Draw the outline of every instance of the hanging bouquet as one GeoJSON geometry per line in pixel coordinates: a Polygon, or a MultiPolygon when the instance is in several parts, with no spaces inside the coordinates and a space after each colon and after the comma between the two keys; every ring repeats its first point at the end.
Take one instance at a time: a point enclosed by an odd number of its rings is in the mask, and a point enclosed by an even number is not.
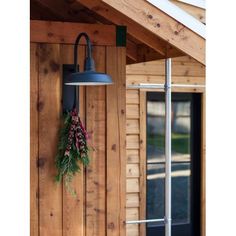
{"type": "Polygon", "coordinates": [[[71,184],[73,177],[76,173],[80,171],[79,161],[85,166],[88,166],[89,162],[89,158],[88,151],[89,153],[88,140],[88,134],[83,125],[79,117],[76,109],[65,114],[64,121],[64,125],[61,129],[59,136],[58,152],[56,158],[56,166],[58,170],[58,174],[56,176],[56,181],[61,183],[63,176],[66,188],[71,194],[75,196],[76,194],[75,190],[72,189],[71,184]]]}

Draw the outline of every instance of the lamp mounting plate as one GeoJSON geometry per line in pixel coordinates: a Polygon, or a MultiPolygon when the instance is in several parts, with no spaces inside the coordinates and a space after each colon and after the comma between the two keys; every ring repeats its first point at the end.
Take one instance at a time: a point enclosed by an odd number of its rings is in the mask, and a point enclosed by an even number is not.
{"type": "MultiPolygon", "coordinates": [[[[72,64],[63,64],[63,70],[62,89],[62,100],[63,112],[70,111],[76,106],[76,98],[80,97],[79,96],[79,90],[78,86],[69,86],[64,84],[67,82],[68,75],[74,72],[74,65],[72,64]]],[[[79,101],[77,101],[77,104],[79,104],[79,101]]],[[[79,67],[78,65],[78,69],[79,71],[79,67]]],[[[78,110],[78,107],[77,108],[78,110]]]]}

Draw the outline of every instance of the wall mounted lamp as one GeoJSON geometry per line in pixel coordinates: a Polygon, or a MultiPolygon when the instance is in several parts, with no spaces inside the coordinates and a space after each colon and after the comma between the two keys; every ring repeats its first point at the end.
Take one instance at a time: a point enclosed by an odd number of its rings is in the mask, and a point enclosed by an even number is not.
{"type": "Polygon", "coordinates": [[[74,49],[74,72],[69,75],[67,80],[65,84],[68,85],[75,85],[73,86],[82,85],[87,85],[85,86],[94,85],[107,85],[112,84],[112,80],[110,76],[108,74],[96,72],[94,59],[92,57],[92,51],[91,42],[87,34],[83,32],[78,35],[75,42],[74,49]],[[78,46],[80,39],[84,36],[86,40],[86,48],[87,56],[85,59],[84,67],[84,71],[79,73],[77,65],[77,52],[78,46]]]}
{"type": "Polygon", "coordinates": [[[108,85],[113,83],[111,78],[108,74],[96,72],[94,59],[92,57],[92,47],[91,42],[89,37],[86,33],[82,32],[77,37],[75,41],[74,48],[74,65],[63,65],[63,111],[71,111],[74,107],[78,106],[77,99],[78,101],[78,90],[75,86],[91,86],[104,85],[108,85]],[[84,64],[84,71],[80,73],[80,69],[78,63],[78,46],[79,42],[82,37],[85,37],[86,41],[86,56],[84,64]]]}

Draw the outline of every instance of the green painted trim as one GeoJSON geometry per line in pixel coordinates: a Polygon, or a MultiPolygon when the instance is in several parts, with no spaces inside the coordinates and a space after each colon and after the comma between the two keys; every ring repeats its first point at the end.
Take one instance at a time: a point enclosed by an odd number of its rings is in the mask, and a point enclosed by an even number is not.
{"type": "Polygon", "coordinates": [[[126,47],[126,43],[127,27],[125,26],[116,26],[116,46],[119,47],[126,47]]]}

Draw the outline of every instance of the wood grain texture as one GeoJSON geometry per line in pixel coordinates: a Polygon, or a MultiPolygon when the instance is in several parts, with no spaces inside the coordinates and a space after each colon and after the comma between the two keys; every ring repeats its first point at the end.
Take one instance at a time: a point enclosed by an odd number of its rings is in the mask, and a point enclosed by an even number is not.
{"type": "Polygon", "coordinates": [[[137,45],[133,42],[129,40],[127,40],[127,46],[126,44],[127,52],[127,56],[134,61],[137,62],[138,58],[136,57],[138,57],[137,52],[137,45]]]}
{"type": "MultiPolygon", "coordinates": [[[[81,169],[81,172],[76,174],[73,179],[72,185],[73,189],[77,192],[77,197],[72,197],[70,193],[66,190],[63,185],[63,236],[78,235],[83,235],[84,233],[85,220],[84,215],[84,194],[85,196],[84,187],[84,169],[82,165],[80,165],[81,169]]],[[[62,64],[73,64],[73,49],[74,49],[73,45],[62,45],[61,49],[62,53],[62,64]]],[[[83,68],[84,61],[83,59],[85,55],[85,46],[79,46],[78,48],[79,62],[80,68],[83,68]]],[[[84,111],[83,94],[80,93],[80,116],[84,121],[84,111]]]]}
{"type": "MultiPolygon", "coordinates": [[[[116,41],[116,27],[112,25],[94,24],[64,22],[42,21],[34,20],[30,20],[30,38],[31,42],[46,43],[69,44],[74,44],[76,38],[79,32],[86,32],[89,36],[91,40],[93,45],[115,45],[116,41]],[[106,37],[103,36],[106,35],[106,37]]],[[[84,38],[81,38],[80,44],[85,44],[86,42],[84,38]]]]}
{"type": "Polygon", "coordinates": [[[192,57],[200,62],[200,63],[205,64],[205,39],[180,23],[173,18],[169,16],[159,9],[151,4],[145,1],[141,0],[132,1],[122,0],[119,1],[107,0],[100,1],[106,4],[114,9],[120,13],[128,17],[136,23],[140,25],[140,32],[142,27],[146,29],[156,36],[157,36],[166,41],[186,54],[192,57]]]}
{"type": "Polygon", "coordinates": [[[127,119],[126,122],[126,134],[139,134],[139,120],[137,119],[127,119]]]}
{"type": "Polygon", "coordinates": [[[37,110],[38,104],[38,45],[32,42],[30,45],[30,235],[34,236],[38,236],[39,234],[38,226],[39,214],[38,200],[39,190],[38,182],[39,178],[38,173],[38,108],[37,110]]]}
{"type": "Polygon", "coordinates": [[[139,179],[140,178],[128,178],[126,182],[126,192],[129,193],[136,193],[140,192],[139,179]]]}
{"type": "MultiPolygon", "coordinates": [[[[127,114],[127,179],[126,207],[128,211],[129,208],[135,208],[139,209],[139,215],[140,219],[146,219],[146,91],[154,91],[156,90],[145,89],[147,90],[142,89],[137,93],[138,90],[134,89],[127,89],[126,93],[127,100],[126,104],[127,114]],[[138,202],[135,201],[136,193],[138,196],[138,202]],[[137,163],[139,166],[139,175],[137,171],[137,163]],[[138,97],[139,102],[136,101],[138,97]]],[[[205,67],[189,57],[180,57],[172,59],[172,65],[176,69],[172,71],[172,83],[182,84],[205,85],[205,67]],[[186,71],[190,71],[187,74],[186,71]]],[[[127,76],[126,74],[127,85],[145,83],[164,83],[165,79],[164,72],[164,60],[135,64],[126,66],[127,76]],[[138,67],[138,72],[134,71],[138,67]]],[[[202,144],[202,185],[201,189],[202,193],[201,200],[202,204],[201,227],[201,235],[204,236],[205,228],[205,158],[204,131],[203,130],[202,144]]],[[[144,224],[142,225],[138,225],[138,228],[133,228],[127,225],[127,236],[140,235],[146,235],[146,228],[144,224]]],[[[202,93],[204,98],[205,88],[196,88],[189,88],[173,89],[174,92],[181,92],[202,93]]],[[[202,108],[202,119],[204,119],[204,108],[202,108]]],[[[204,129],[204,123],[201,129],[204,130],[204,129]]]]}
{"type": "Polygon", "coordinates": [[[135,150],[126,150],[127,159],[127,163],[139,163],[139,150],[137,149],[133,149],[135,150]]]}
{"type": "Polygon", "coordinates": [[[126,136],[126,114],[125,110],[126,104],[126,89],[125,64],[126,52],[124,48],[107,47],[106,57],[107,59],[107,73],[111,75],[114,84],[107,87],[106,91],[107,93],[107,236],[112,236],[125,235],[125,195],[126,185],[125,176],[126,158],[125,160],[126,152],[125,138],[126,136]]]}
{"type": "MultiPolygon", "coordinates": [[[[129,74],[128,76],[127,74],[127,85],[134,85],[142,83],[163,83],[165,79],[165,77],[164,76],[154,75],[148,75],[144,74],[136,75],[129,74]]],[[[193,84],[200,85],[205,84],[205,77],[186,76],[175,76],[173,73],[172,79],[172,83],[179,84],[193,84]]],[[[134,90],[136,90],[135,88],[134,90]]]]}
{"type": "MultiPolygon", "coordinates": [[[[140,204],[139,209],[140,219],[145,219],[146,217],[146,168],[146,164],[147,160],[146,153],[146,92],[140,91],[140,95],[139,93],[140,99],[140,146],[140,204]]],[[[146,235],[146,224],[141,224],[140,227],[140,235],[146,235]]]]}
{"type": "MultiPolygon", "coordinates": [[[[55,159],[57,148],[59,128],[61,124],[62,106],[61,102],[62,96],[62,64],[71,64],[73,59],[73,45],[60,43],[56,44],[32,44],[31,55],[32,59],[31,64],[32,71],[31,76],[31,109],[32,113],[31,152],[31,166],[32,170],[31,191],[31,216],[31,229],[32,235],[49,236],[59,236],[80,235],[84,236],[125,235],[125,230],[126,178],[126,142],[126,108],[125,63],[126,52],[124,48],[109,47],[107,51],[105,46],[93,46],[93,53],[97,71],[104,72],[112,69],[112,78],[116,81],[114,87],[106,90],[105,86],[80,88],[80,115],[91,137],[90,141],[95,150],[91,155],[91,163],[87,170],[75,176],[72,184],[79,196],[75,199],[68,194],[62,184],[56,184],[53,179],[56,174],[55,159]],[[109,115],[114,112],[117,122],[114,126],[119,137],[114,137],[114,131],[106,122],[112,123],[114,117],[109,115]],[[117,176],[107,167],[113,166],[119,172],[117,176]],[[112,157],[107,161],[108,146],[112,157]],[[113,219],[118,225],[117,231],[113,225],[113,219]],[[116,143],[116,153],[113,145],[114,138],[116,143]],[[120,203],[115,206],[114,202],[115,198],[120,203]],[[109,61],[108,55],[112,55],[113,59],[109,61]],[[38,204],[35,195],[39,197],[38,204]],[[107,182],[107,175],[111,176],[107,182]],[[113,188],[109,191],[109,185],[113,188]],[[110,67],[105,65],[110,63],[110,67]]],[[[84,68],[82,59],[85,52],[84,46],[79,46],[79,59],[80,67],[84,68]]],[[[135,163],[136,154],[130,152],[130,157],[135,163]]]]}
{"type": "MultiPolygon", "coordinates": [[[[165,76],[165,72],[164,59],[160,61],[146,62],[142,63],[127,65],[126,70],[127,74],[134,74],[138,75],[142,74],[149,75],[154,75],[165,76]]],[[[199,63],[188,63],[180,62],[182,63],[177,62],[173,62],[172,65],[172,75],[176,76],[203,77],[205,76],[205,66],[204,66],[199,63]]]]}
{"type": "Polygon", "coordinates": [[[138,144],[140,144],[139,135],[127,135],[126,138],[126,148],[129,149],[140,149],[140,145],[138,144]]]}
{"type": "Polygon", "coordinates": [[[127,119],[138,119],[139,117],[139,105],[137,104],[130,104],[126,105],[126,111],[127,119]]]}
{"type": "Polygon", "coordinates": [[[176,0],[171,0],[171,2],[179,7],[197,19],[201,22],[205,24],[206,23],[205,14],[205,9],[200,8],[189,4],[187,4],[183,2],[176,0]]]}
{"type": "Polygon", "coordinates": [[[129,193],[127,194],[126,195],[126,208],[135,207],[139,207],[139,194],[135,193],[129,193]]]}
{"type": "Polygon", "coordinates": [[[39,44],[39,100],[38,104],[39,116],[39,158],[38,162],[39,170],[39,207],[40,211],[39,220],[39,232],[40,236],[59,236],[63,235],[62,224],[62,184],[55,184],[54,180],[56,173],[55,162],[55,158],[57,150],[58,132],[60,126],[61,110],[61,75],[60,46],[55,44],[39,44]]]}
{"type": "Polygon", "coordinates": [[[127,26],[127,31],[132,37],[137,39],[144,44],[145,44],[153,49],[158,52],[158,60],[160,53],[162,56],[166,56],[170,57],[173,55],[177,56],[175,55],[179,54],[179,56],[183,56],[183,53],[177,49],[173,47],[168,43],[163,40],[162,40],[154,34],[149,31],[146,27],[139,27],[141,26],[137,22],[133,21],[130,15],[121,14],[120,12],[115,10],[115,9],[104,2],[103,2],[99,0],[77,0],[77,1],[98,14],[99,15],[107,19],[113,23],[117,25],[123,25],[127,26]]]}
{"type": "Polygon", "coordinates": [[[129,220],[138,220],[139,218],[139,209],[137,208],[127,208],[126,211],[126,219],[129,220]]]}
{"type": "Polygon", "coordinates": [[[139,92],[136,88],[136,90],[132,89],[131,91],[131,89],[127,89],[126,92],[126,103],[129,104],[139,104],[139,92]]]}
{"type": "MultiPolygon", "coordinates": [[[[83,191],[83,200],[80,204],[81,208],[83,207],[83,214],[82,219],[80,219],[82,229],[80,230],[82,231],[81,236],[86,236],[86,227],[85,223],[86,221],[86,170],[83,166],[82,173],[83,171],[81,178],[80,177],[82,184],[81,191],[83,191]]],[[[79,100],[80,112],[80,116],[81,120],[85,126],[86,128],[86,87],[82,86],[80,86],[79,89],[79,100]]],[[[82,195],[79,196],[81,196],[80,198],[81,200],[82,195]]],[[[82,212],[82,209],[81,210],[82,212]]]]}
{"type": "Polygon", "coordinates": [[[34,0],[31,2],[30,9],[30,13],[31,19],[38,19],[51,20],[55,21],[56,20],[66,22],[85,22],[93,24],[94,23],[98,21],[93,17],[86,14],[84,7],[82,6],[78,3],[65,1],[43,0],[34,0]]]}
{"type": "Polygon", "coordinates": [[[140,236],[139,233],[139,226],[134,224],[131,224],[127,225],[126,233],[127,231],[127,236],[140,236]]]}
{"type": "MultiPolygon", "coordinates": [[[[95,150],[90,152],[91,161],[86,171],[86,235],[93,236],[102,236],[106,235],[106,192],[105,194],[106,188],[106,142],[106,95],[105,86],[88,86],[86,89],[86,124],[87,130],[91,137],[91,144],[95,150]]],[[[101,72],[105,72],[105,47],[96,46],[98,47],[94,47],[93,55],[96,62],[97,71],[101,72]]]]}
{"type": "MultiPolygon", "coordinates": [[[[130,90],[128,88],[126,91],[126,105],[127,115],[126,124],[127,152],[127,156],[126,175],[127,181],[126,204],[126,220],[139,220],[139,213],[140,197],[138,193],[139,189],[138,185],[139,183],[140,172],[139,155],[139,135],[140,131],[139,112],[140,111],[139,106],[140,101],[139,90],[135,89],[130,90]]],[[[127,236],[139,235],[139,226],[135,224],[135,228],[129,226],[131,225],[126,225],[126,232],[127,236]]]]}
{"type": "Polygon", "coordinates": [[[126,177],[129,178],[136,178],[140,176],[139,164],[127,164],[126,167],[126,177]]]}
{"type": "MultiPolygon", "coordinates": [[[[172,83],[177,84],[202,85],[206,84],[205,83],[205,66],[202,65],[194,60],[190,58],[186,56],[172,59],[172,83]]],[[[164,83],[165,79],[164,64],[164,60],[155,61],[151,62],[134,64],[132,65],[128,65],[126,68],[127,76],[126,74],[127,81],[127,85],[134,85],[142,83],[164,83]]],[[[173,87],[172,90],[174,92],[180,92],[203,93],[205,90],[205,88],[198,87],[184,88],[177,88],[173,87]]],[[[154,89],[148,89],[142,89],[142,91],[158,91],[154,89]]],[[[133,110],[131,116],[134,114],[133,110]]],[[[133,91],[137,91],[134,88],[133,91]]]]}

